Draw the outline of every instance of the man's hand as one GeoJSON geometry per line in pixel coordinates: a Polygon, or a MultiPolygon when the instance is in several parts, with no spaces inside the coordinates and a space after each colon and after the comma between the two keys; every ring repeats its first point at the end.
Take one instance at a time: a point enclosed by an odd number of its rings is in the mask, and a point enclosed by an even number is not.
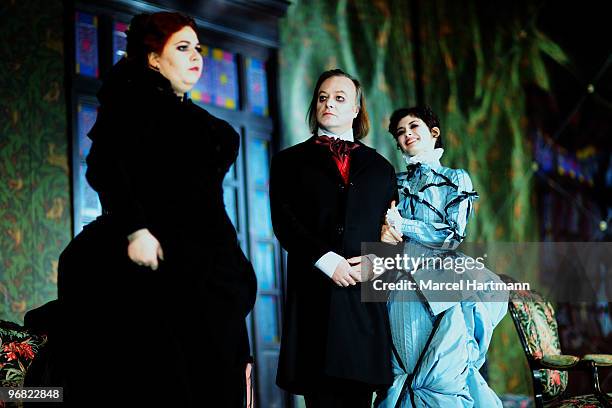
{"type": "Polygon", "coordinates": [[[338,286],[347,287],[350,285],[356,285],[355,274],[352,267],[346,259],[339,262],[331,278],[338,286]]]}
{"type": "Polygon", "coordinates": [[[375,278],[374,272],[373,261],[377,256],[373,254],[367,254],[369,255],[359,256],[353,257],[347,260],[352,267],[353,273],[352,271],[351,276],[356,276],[359,280],[359,282],[364,282],[375,278]]]}
{"type": "Polygon", "coordinates": [[[157,259],[164,260],[163,250],[158,240],[146,228],[136,231],[128,236],[128,256],[133,262],[141,266],[149,267],[153,270],[157,270],[159,265],[157,259]]]}

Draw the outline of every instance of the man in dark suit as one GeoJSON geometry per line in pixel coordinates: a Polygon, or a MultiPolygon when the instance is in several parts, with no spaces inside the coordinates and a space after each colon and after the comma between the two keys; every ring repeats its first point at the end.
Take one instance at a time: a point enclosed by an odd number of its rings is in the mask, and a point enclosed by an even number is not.
{"type": "Polygon", "coordinates": [[[360,289],[360,255],[362,242],[379,242],[385,213],[397,193],[395,173],[392,165],[374,150],[357,141],[367,135],[369,122],[364,99],[359,82],[341,70],[325,71],[318,79],[308,112],[308,120],[313,135],[310,139],[276,154],[272,160],[270,190],[273,228],[277,237],[288,253],[288,261],[286,309],[277,377],[277,385],[290,392],[304,395],[307,407],[371,407],[372,392],[378,387],[392,383],[390,331],[385,303],[362,303],[360,289]]]}

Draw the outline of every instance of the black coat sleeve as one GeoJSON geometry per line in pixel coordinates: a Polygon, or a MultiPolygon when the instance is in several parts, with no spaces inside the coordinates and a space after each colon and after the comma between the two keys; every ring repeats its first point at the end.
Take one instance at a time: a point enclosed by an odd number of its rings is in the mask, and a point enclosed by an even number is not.
{"type": "MultiPolygon", "coordinates": [[[[396,207],[399,201],[399,195],[397,185],[397,177],[394,169],[389,163],[388,168],[389,168],[388,175],[385,180],[387,184],[387,191],[385,197],[385,201],[388,209],[391,207],[391,202],[395,200],[396,207]]],[[[386,221],[386,211],[384,211],[382,215],[380,220],[381,228],[382,233],[382,227],[386,221]]]]}
{"type": "Polygon", "coordinates": [[[331,246],[319,238],[309,226],[304,224],[297,215],[302,211],[312,211],[312,209],[299,208],[299,195],[291,178],[291,169],[282,152],[272,158],[270,177],[270,191],[271,213],[273,227],[276,237],[289,254],[298,255],[300,259],[308,260],[313,266],[318,259],[331,250],[331,246]]]}
{"type": "Polygon", "coordinates": [[[102,104],[99,110],[97,119],[89,135],[93,145],[87,158],[87,167],[86,178],[93,189],[98,192],[104,209],[109,210],[123,232],[126,236],[142,228],[147,228],[147,223],[142,205],[139,201],[134,187],[136,182],[134,178],[133,167],[138,165],[138,155],[143,153],[138,151],[137,146],[138,132],[145,132],[145,127],[137,128],[136,124],[142,125],[142,115],[129,108],[128,103],[102,104]]]}
{"type": "MultiPolygon", "coordinates": [[[[388,208],[392,207],[391,206],[391,201],[395,201],[395,203],[396,207],[399,203],[399,194],[397,184],[397,177],[394,169],[391,165],[390,167],[389,182],[390,190],[388,194],[389,199],[388,200],[388,208]]],[[[383,220],[383,225],[384,223],[384,218],[383,220]]]]}

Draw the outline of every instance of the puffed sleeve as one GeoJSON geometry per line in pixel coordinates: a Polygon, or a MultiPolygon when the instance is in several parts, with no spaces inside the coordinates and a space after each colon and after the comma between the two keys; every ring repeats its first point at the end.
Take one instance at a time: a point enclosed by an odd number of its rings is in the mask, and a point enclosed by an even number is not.
{"type": "Polygon", "coordinates": [[[220,174],[225,175],[229,170],[231,166],[236,160],[239,152],[240,142],[240,136],[232,126],[227,122],[220,119],[216,119],[216,123],[213,124],[213,129],[217,134],[217,141],[214,149],[219,153],[218,158],[218,165],[217,169],[220,174]]]}
{"type": "Polygon", "coordinates": [[[438,205],[424,201],[420,204],[431,207],[440,217],[442,221],[428,223],[424,221],[402,218],[401,232],[407,237],[428,245],[440,246],[444,249],[455,249],[463,241],[468,221],[473,211],[473,201],[477,199],[478,195],[473,189],[471,180],[467,172],[462,169],[456,169],[450,175],[450,193],[446,195],[446,200],[438,205]]]}
{"type": "Polygon", "coordinates": [[[136,159],[138,152],[136,140],[138,133],[145,130],[132,124],[141,123],[136,112],[124,104],[102,104],[99,110],[97,120],[89,134],[92,144],[88,157],[86,177],[90,185],[99,195],[104,209],[109,211],[123,232],[126,236],[140,229],[147,227],[147,222],[142,205],[137,198],[133,173],[130,169],[136,159]]]}

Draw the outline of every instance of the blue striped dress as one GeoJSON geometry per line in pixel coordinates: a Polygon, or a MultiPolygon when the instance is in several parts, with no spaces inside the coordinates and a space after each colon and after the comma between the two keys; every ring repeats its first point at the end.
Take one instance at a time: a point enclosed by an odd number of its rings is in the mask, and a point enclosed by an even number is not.
{"type": "MultiPolygon", "coordinates": [[[[388,306],[394,348],[393,365],[395,379],[392,387],[377,393],[376,408],[419,407],[502,407],[501,402],[478,371],[484,363],[494,328],[507,312],[507,302],[487,302],[487,293],[478,293],[473,301],[429,301],[426,293],[411,291],[391,293],[388,306]]],[[[473,210],[473,202],[479,197],[473,190],[471,179],[465,170],[442,167],[437,159],[427,163],[410,164],[407,171],[397,175],[400,200],[397,206],[402,218],[400,228],[406,242],[425,247],[453,250],[464,240],[466,227],[473,210]]],[[[479,280],[500,282],[499,277],[485,269],[479,280]]]]}

